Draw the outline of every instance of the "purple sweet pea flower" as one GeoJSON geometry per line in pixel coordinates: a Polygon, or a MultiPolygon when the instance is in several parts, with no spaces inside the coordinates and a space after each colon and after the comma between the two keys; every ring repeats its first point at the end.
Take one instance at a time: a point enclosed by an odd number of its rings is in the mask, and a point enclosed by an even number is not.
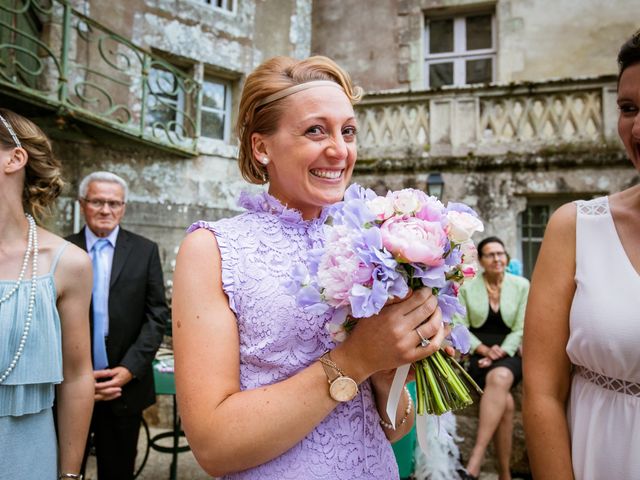
{"type": "Polygon", "coordinates": [[[384,283],[376,280],[375,279],[371,288],[360,285],[354,285],[351,291],[350,302],[353,316],[357,318],[366,318],[378,313],[384,306],[388,298],[388,294],[385,287],[384,283]]]}
{"type": "Polygon", "coordinates": [[[375,216],[371,211],[363,200],[356,199],[344,203],[343,207],[335,218],[336,222],[357,229],[361,229],[368,224],[372,224],[375,220],[375,216]]]}
{"type": "Polygon", "coordinates": [[[459,246],[454,247],[456,248],[451,249],[450,243],[445,250],[445,256],[448,252],[448,254],[445,258],[445,264],[452,267],[462,263],[462,252],[459,246]]]}
{"type": "Polygon", "coordinates": [[[464,354],[468,353],[470,351],[471,343],[471,339],[469,331],[464,325],[458,324],[452,328],[449,336],[447,338],[452,344],[454,348],[464,354]]]}
{"type": "Polygon", "coordinates": [[[441,310],[443,323],[450,324],[455,314],[463,316],[466,314],[466,310],[461,304],[455,292],[452,282],[447,282],[445,286],[439,290],[437,297],[439,306],[441,310]]]}
{"type": "Polygon", "coordinates": [[[344,201],[347,202],[358,199],[363,201],[372,200],[377,197],[377,194],[372,190],[368,188],[365,189],[358,184],[354,183],[347,188],[344,195],[344,201]]]}
{"type": "Polygon", "coordinates": [[[296,296],[297,304],[305,310],[305,311],[315,315],[319,315],[328,311],[333,307],[331,307],[323,301],[320,293],[317,288],[310,285],[301,288],[296,296]]]}
{"type": "Polygon", "coordinates": [[[424,286],[431,288],[443,288],[447,283],[445,277],[445,273],[450,269],[446,264],[438,267],[422,267],[413,265],[414,270],[413,274],[413,278],[421,278],[424,286]]]}
{"type": "Polygon", "coordinates": [[[478,217],[478,216],[477,212],[467,205],[462,203],[452,202],[448,202],[446,210],[447,212],[454,211],[471,214],[472,215],[476,217],[478,217]]]}

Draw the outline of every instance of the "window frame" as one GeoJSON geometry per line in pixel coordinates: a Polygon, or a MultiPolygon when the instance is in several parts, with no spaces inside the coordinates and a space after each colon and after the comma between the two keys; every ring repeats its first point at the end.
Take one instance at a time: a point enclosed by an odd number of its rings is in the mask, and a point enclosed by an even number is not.
{"type": "Polygon", "coordinates": [[[529,259],[529,265],[525,261],[524,255],[526,246],[531,249],[530,244],[535,243],[541,245],[548,222],[555,211],[563,205],[569,203],[582,199],[590,199],[599,197],[608,193],[602,192],[558,192],[557,194],[545,195],[535,195],[525,196],[526,200],[525,209],[518,213],[517,218],[516,233],[517,246],[516,257],[522,261],[523,269],[523,277],[530,279],[534,269],[537,258],[537,254],[532,258],[529,259]],[[546,223],[542,224],[526,224],[529,229],[537,227],[543,227],[543,236],[524,236],[525,216],[531,207],[546,207],[548,210],[546,214],[546,223]]]}
{"type": "Polygon", "coordinates": [[[200,138],[217,141],[229,142],[231,134],[232,96],[232,84],[230,80],[214,75],[205,73],[202,79],[203,86],[202,91],[204,91],[204,83],[208,81],[211,83],[216,83],[224,85],[225,90],[224,101],[224,109],[217,109],[219,108],[205,106],[203,101],[201,99],[200,108],[200,138]],[[223,117],[223,138],[209,137],[203,134],[202,124],[203,112],[216,113],[222,113],[223,117]]]}
{"type": "MultiPolygon", "coordinates": [[[[186,108],[184,92],[182,89],[178,89],[177,95],[174,97],[164,94],[153,93],[155,97],[162,97],[166,103],[175,106],[175,114],[174,119],[176,127],[179,126],[184,131],[184,112],[186,108]]],[[[149,77],[154,70],[167,72],[171,74],[173,73],[168,70],[151,66],[149,70],[149,77]]],[[[175,132],[176,132],[175,127],[174,128],[169,130],[175,132]]],[[[153,128],[153,124],[147,125],[153,128]]],[[[151,84],[149,81],[149,88],[151,88],[151,84]]]]}
{"type": "Polygon", "coordinates": [[[212,7],[217,10],[223,12],[231,14],[235,14],[237,12],[237,8],[238,0],[189,0],[192,2],[212,7]],[[219,1],[226,6],[217,6],[218,1],[219,1]]]}
{"type": "Polygon", "coordinates": [[[443,15],[433,15],[425,14],[425,23],[423,31],[424,59],[424,82],[427,89],[432,88],[430,84],[429,71],[430,64],[453,63],[453,83],[445,86],[456,87],[471,85],[466,83],[466,60],[492,59],[492,70],[490,83],[495,82],[496,76],[497,42],[496,19],[495,10],[476,10],[463,13],[443,15]],[[472,50],[466,50],[466,18],[480,15],[491,15],[491,48],[472,50]],[[453,20],[453,52],[429,54],[430,46],[429,29],[431,21],[439,21],[449,19],[453,20]]]}

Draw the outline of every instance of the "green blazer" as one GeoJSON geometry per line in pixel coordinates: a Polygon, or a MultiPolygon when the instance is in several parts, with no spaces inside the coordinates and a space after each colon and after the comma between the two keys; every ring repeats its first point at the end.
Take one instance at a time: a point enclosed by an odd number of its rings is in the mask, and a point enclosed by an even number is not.
{"type": "MultiPolygon", "coordinates": [[[[511,329],[511,333],[506,336],[501,346],[511,357],[516,353],[521,343],[526,305],[529,289],[529,281],[525,278],[506,273],[501,289],[500,310],[503,321],[511,329]]],[[[478,328],[485,323],[489,312],[489,302],[488,293],[481,274],[478,274],[475,278],[469,281],[465,281],[460,290],[459,299],[467,311],[466,317],[456,316],[455,321],[464,324],[468,327],[478,328]]],[[[482,343],[475,335],[471,334],[471,353],[482,343]]]]}

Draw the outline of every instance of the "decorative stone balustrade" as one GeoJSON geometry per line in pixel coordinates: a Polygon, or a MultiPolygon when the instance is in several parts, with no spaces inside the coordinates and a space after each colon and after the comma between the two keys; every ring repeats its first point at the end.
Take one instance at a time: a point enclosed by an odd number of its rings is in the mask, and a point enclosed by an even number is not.
{"type": "Polygon", "coordinates": [[[483,155],[500,155],[508,152],[531,153],[563,145],[575,147],[615,142],[617,117],[615,76],[607,76],[589,79],[559,80],[548,82],[444,89],[435,91],[403,92],[384,92],[367,95],[357,107],[359,126],[359,157],[364,160],[387,158],[483,155]]]}

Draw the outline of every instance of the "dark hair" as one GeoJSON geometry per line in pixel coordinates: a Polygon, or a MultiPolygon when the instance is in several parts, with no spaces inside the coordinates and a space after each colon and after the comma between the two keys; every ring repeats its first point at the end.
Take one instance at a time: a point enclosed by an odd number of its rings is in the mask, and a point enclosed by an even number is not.
{"type": "Polygon", "coordinates": [[[478,257],[479,258],[481,258],[483,254],[483,249],[487,244],[492,243],[496,243],[501,244],[503,248],[505,247],[504,243],[500,238],[493,236],[489,237],[487,237],[480,241],[477,247],[478,257]]]}
{"type": "Polygon", "coordinates": [[[617,59],[619,68],[618,81],[619,82],[621,76],[625,69],[637,63],[640,63],[640,30],[638,30],[623,44],[619,51],[617,59]]]}

